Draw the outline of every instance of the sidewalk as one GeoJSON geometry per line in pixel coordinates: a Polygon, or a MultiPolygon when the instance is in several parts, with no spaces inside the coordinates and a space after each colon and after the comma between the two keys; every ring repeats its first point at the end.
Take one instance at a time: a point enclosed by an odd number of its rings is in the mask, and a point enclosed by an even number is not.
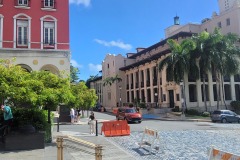
{"type": "MultiPolygon", "coordinates": [[[[128,152],[124,150],[115,143],[109,139],[101,135],[95,136],[80,130],[76,130],[75,125],[82,125],[82,127],[88,127],[87,124],[88,118],[82,118],[81,121],[73,125],[70,123],[61,123],[61,125],[65,125],[69,128],[67,131],[57,132],[57,125],[54,125],[53,134],[53,140],[51,144],[46,144],[44,149],[33,150],[25,151],[0,151],[0,160],[33,160],[31,159],[38,160],[57,160],[57,151],[56,140],[57,136],[65,135],[69,135],[76,136],[81,139],[87,141],[97,144],[103,145],[104,148],[103,153],[103,159],[110,160],[114,160],[137,159],[128,152]]],[[[186,117],[185,119],[181,119],[181,116],[178,116],[170,114],[143,114],[144,121],[149,119],[153,120],[176,121],[200,121],[207,122],[211,120],[205,119],[194,119],[186,117]]],[[[92,155],[92,157],[79,151],[64,150],[64,160],[69,160],[74,159],[76,160],[81,159],[85,160],[86,159],[90,160],[95,158],[92,155]]],[[[98,123],[99,122],[107,121],[104,119],[98,119],[98,123]]]]}

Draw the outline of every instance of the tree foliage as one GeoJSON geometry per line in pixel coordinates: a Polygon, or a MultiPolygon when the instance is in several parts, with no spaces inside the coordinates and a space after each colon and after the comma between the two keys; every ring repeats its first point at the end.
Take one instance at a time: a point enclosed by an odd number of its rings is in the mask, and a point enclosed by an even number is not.
{"type": "Polygon", "coordinates": [[[117,76],[119,75],[116,75],[112,77],[108,77],[103,80],[103,86],[110,86],[114,83],[116,82],[120,82],[123,80],[119,77],[117,76]]]}
{"type": "Polygon", "coordinates": [[[28,72],[19,66],[14,65],[7,63],[3,60],[0,60],[0,96],[3,104],[5,102],[13,107],[28,108],[43,108],[48,110],[48,121],[50,124],[50,111],[55,110],[59,104],[71,104],[76,107],[83,106],[86,108],[93,106],[96,102],[97,97],[94,90],[89,90],[85,85],[85,83],[80,83],[76,85],[71,85],[69,78],[64,78],[60,75],[56,75],[46,71],[36,71],[28,72]]]}
{"type": "Polygon", "coordinates": [[[75,98],[68,102],[69,106],[74,107],[72,108],[77,108],[88,109],[94,106],[95,106],[97,99],[98,98],[96,94],[94,89],[90,89],[86,86],[84,82],[81,82],[77,84],[72,84],[71,87],[71,91],[75,98]]]}
{"type": "Polygon", "coordinates": [[[79,79],[78,75],[79,73],[79,69],[75,67],[71,64],[70,67],[70,81],[71,83],[76,82],[74,83],[78,82],[79,79]]]}

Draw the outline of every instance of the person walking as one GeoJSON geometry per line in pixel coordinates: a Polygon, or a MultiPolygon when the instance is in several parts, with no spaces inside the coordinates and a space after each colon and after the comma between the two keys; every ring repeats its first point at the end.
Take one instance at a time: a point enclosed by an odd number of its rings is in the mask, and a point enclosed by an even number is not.
{"type": "Polygon", "coordinates": [[[77,110],[77,122],[80,122],[81,115],[81,111],[79,107],[77,110]]]}
{"type": "Polygon", "coordinates": [[[4,113],[3,112],[4,120],[4,126],[5,124],[8,128],[8,132],[9,134],[13,121],[13,115],[10,107],[6,105],[1,105],[1,109],[4,113]]]}
{"type": "Polygon", "coordinates": [[[91,112],[90,116],[89,117],[89,122],[88,123],[90,127],[90,134],[95,134],[95,119],[94,112],[91,112]]]}
{"type": "Polygon", "coordinates": [[[71,122],[71,124],[74,124],[75,116],[74,109],[72,107],[70,110],[71,122]]]}

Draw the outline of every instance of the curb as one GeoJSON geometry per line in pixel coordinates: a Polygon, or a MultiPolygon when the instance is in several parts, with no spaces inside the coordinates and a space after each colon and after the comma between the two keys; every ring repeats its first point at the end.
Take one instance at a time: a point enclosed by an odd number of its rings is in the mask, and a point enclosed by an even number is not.
{"type": "Polygon", "coordinates": [[[211,120],[196,119],[178,119],[164,118],[146,118],[143,120],[154,120],[169,121],[179,121],[194,122],[211,122],[211,120]]]}

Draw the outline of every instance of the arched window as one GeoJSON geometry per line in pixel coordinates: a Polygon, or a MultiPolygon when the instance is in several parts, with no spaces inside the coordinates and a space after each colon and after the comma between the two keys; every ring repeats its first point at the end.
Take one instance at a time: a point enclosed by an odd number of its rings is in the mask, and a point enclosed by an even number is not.
{"type": "Polygon", "coordinates": [[[41,21],[41,49],[57,49],[57,19],[51,16],[45,16],[40,19],[41,21]]]}
{"type": "Polygon", "coordinates": [[[21,14],[18,14],[13,17],[14,19],[14,48],[30,48],[30,44],[31,40],[30,38],[31,32],[31,17],[28,16],[28,15],[20,13],[21,14]]]}

